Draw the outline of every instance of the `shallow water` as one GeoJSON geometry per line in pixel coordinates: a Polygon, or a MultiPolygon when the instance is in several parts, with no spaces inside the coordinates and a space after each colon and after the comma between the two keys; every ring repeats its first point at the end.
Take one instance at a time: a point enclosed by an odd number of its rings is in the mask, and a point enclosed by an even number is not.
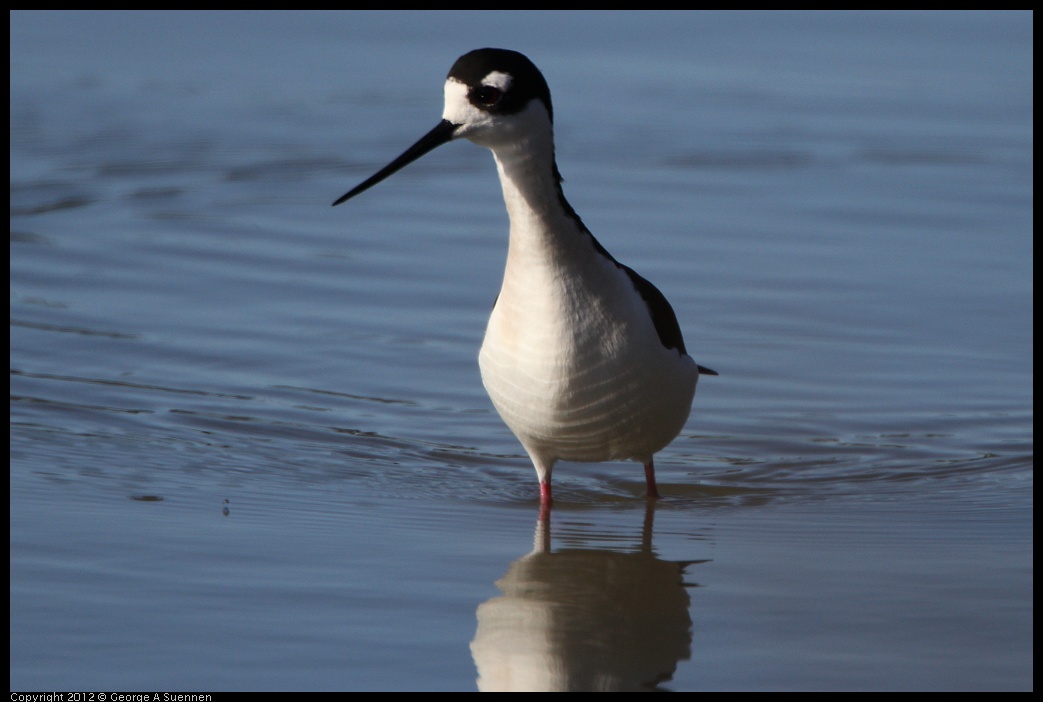
{"type": "Polygon", "coordinates": [[[12,13],[11,45],[11,689],[460,689],[520,687],[715,689],[1030,689],[1032,685],[1032,31],[1030,14],[318,14],[12,13]],[[328,204],[414,141],[440,118],[442,79],[455,57],[483,43],[525,51],[547,75],[555,101],[558,160],[570,200],[606,249],[654,282],[672,300],[692,355],[722,376],[702,379],[686,431],[656,458],[663,501],[647,507],[637,464],[564,464],[555,470],[556,501],[549,525],[537,525],[537,484],[530,463],[483,393],[475,358],[506,254],[506,219],[490,155],[468,144],[449,144],[345,207],[328,204]]]}

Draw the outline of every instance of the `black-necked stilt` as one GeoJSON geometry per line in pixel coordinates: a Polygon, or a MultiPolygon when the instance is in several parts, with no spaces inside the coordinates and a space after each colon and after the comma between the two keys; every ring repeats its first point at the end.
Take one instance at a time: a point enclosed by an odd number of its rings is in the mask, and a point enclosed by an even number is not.
{"type": "Polygon", "coordinates": [[[462,137],[493,151],[510,220],[510,237],[503,283],[491,315],[479,357],[482,380],[495,407],[530,456],[538,474],[542,505],[550,504],[552,469],[558,460],[593,462],[630,459],[644,463],[648,497],[658,497],[652,456],[677,437],[688,417],[699,374],[717,375],[694,362],[687,352],[674,311],[658,288],[615,259],[596,240],[564,197],[554,151],[551,97],[545,78],[527,57],[515,51],[487,48],[469,52],[454,62],[445,84],[443,121],[391,163],[335,201],[335,206],[361,193],[442,144],[462,137]]]}

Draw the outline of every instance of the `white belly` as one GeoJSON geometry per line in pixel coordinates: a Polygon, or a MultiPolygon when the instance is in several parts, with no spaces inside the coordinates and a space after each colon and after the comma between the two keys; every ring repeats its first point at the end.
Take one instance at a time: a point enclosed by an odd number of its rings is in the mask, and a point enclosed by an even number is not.
{"type": "Polygon", "coordinates": [[[561,280],[526,281],[524,286],[513,285],[509,274],[491,317],[479,358],[483,382],[496,409],[530,454],[552,464],[554,460],[591,461],[634,459],[645,462],[677,436],[688,418],[698,376],[696,364],[689,356],[663,346],[641,300],[622,271],[609,269],[607,277],[597,281],[598,295],[566,286],[561,280]]]}

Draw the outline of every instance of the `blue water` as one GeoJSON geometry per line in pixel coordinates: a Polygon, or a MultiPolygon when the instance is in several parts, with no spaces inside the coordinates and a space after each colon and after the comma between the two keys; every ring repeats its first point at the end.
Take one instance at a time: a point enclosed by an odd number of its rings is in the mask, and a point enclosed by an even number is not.
{"type": "Polygon", "coordinates": [[[1032,293],[1032,14],[1016,13],[13,13],[11,17],[11,682],[12,690],[472,690],[477,688],[856,689],[1032,689],[1032,293]],[[606,249],[655,283],[673,303],[693,357],[722,374],[702,381],[686,431],[656,459],[663,501],[648,507],[638,464],[563,464],[555,470],[556,503],[548,525],[537,524],[537,483],[530,462],[484,396],[475,358],[503,268],[508,226],[490,154],[467,143],[447,145],[351,203],[332,209],[330,202],[402,151],[441,118],[442,80],[456,56],[483,45],[523,50],[546,74],[554,99],[558,159],[570,201],[606,249]]]}

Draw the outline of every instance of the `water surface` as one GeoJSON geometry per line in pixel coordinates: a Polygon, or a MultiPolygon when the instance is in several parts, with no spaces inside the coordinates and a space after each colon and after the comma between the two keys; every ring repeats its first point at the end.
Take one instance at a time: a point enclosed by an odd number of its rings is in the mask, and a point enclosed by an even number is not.
{"type": "Polygon", "coordinates": [[[11,40],[11,689],[364,689],[457,690],[500,687],[723,689],[1030,689],[1032,685],[1032,15],[1014,13],[788,14],[12,13],[11,40]],[[503,267],[508,227],[490,154],[467,143],[447,145],[345,207],[328,204],[426,132],[441,116],[442,80],[456,56],[483,44],[523,50],[544,71],[554,95],[558,160],[569,199],[604,246],[668,295],[696,360],[722,373],[702,380],[686,430],[656,458],[663,501],[648,507],[638,464],[563,464],[555,470],[556,503],[549,524],[537,524],[537,481],[528,460],[483,393],[475,357],[503,267]]]}

